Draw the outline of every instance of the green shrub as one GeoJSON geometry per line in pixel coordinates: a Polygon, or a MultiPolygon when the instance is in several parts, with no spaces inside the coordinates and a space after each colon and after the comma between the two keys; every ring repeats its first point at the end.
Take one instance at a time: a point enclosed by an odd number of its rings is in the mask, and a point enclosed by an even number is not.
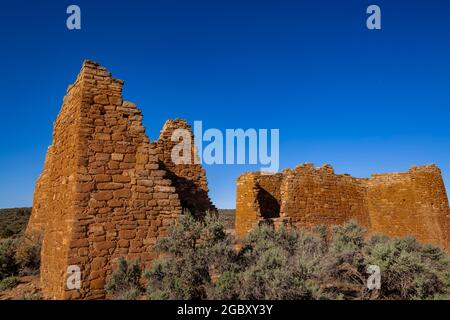
{"type": "Polygon", "coordinates": [[[366,231],[360,227],[355,222],[351,222],[334,228],[329,246],[321,261],[316,277],[320,282],[324,292],[329,298],[335,299],[339,298],[350,299],[435,299],[448,297],[450,290],[450,262],[446,252],[434,246],[419,243],[413,237],[397,238],[389,238],[385,236],[372,236],[367,240],[366,231]],[[370,265],[375,265],[379,267],[381,272],[381,289],[370,291],[367,287],[368,274],[366,269],[370,265]]]}
{"type": "Polygon", "coordinates": [[[40,266],[40,244],[29,240],[15,239],[5,239],[0,241],[0,280],[6,277],[12,276],[37,274],[40,266]]]}
{"type": "Polygon", "coordinates": [[[13,288],[18,284],[18,280],[15,276],[11,276],[5,278],[0,281],[0,292],[3,291],[13,288]]]}
{"type": "Polygon", "coordinates": [[[139,261],[135,261],[127,262],[124,258],[120,257],[118,261],[118,268],[113,272],[111,277],[107,283],[105,287],[106,291],[112,296],[116,299],[123,300],[136,300],[143,290],[140,284],[140,280],[142,273],[139,261]]]}
{"type": "Polygon", "coordinates": [[[16,240],[9,239],[5,240],[0,240],[0,280],[8,277],[13,275],[17,275],[19,268],[19,266],[15,258],[16,251],[18,242],[16,240]]]}
{"type": "Polygon", "coordinates": [[[38,293],[33,293],[35,294],[26,294],[22,296],[19,300],[41,300],[43,299],[42,295],[38,293]]]}
{"type": "Polygon", "coordinates": [[[233,248],[230,236],[225,233],[224,228],[219,219],[214,216],[207,216],[204,221],[199,221],[189,215],[183,215],[179,220],[170,230],[168,236],[159,240],[156,247],[165,257],[154,262],[152,269],[146,272],[148,283],[147,292],[150,299],[309,299],[318,295],[320,290],[313,282],[307,279],[307,269],[300,266],[296,256],[298,235],[285,229],[277,231],[265,226],[258,228],[251,232],[240,251],[236,252],[233,248]]]}
{"type": "Polygon", "coordinates": [[[0,230],[0,239],[3,238],[3,239],[10,238],[15,234],[13,230],[12,231],[9,227],[5,227],[0,230]]]}
{"type": "Polygon", "coordinates": [[[314,260],[314,254],[321,251],[319,240],[311,235],[299,234],[294,230],[289,231],[283,227],[278,230],[268,226],[262,226],[253,230],[246,238],[241,253],[243,266],[237,276],[238,280],[237,290],[239,299],[266,299],[291,300],[320,298],[321,294],[316,282],[314,281],[311,266],[309,262],[314,260]]]}
{"type": "Polygon", "coordinates": [[[14,208],[10,209],[0,209],[0,239],[12,238],[16,238],[21,236],[25,229],[29,219],[31,212],[31,208],[14,208]]]}
{"type": "Polygon", "coordinates": [[[20,268],[20,273],[23,275],[33,275],[39,272],[40,265],[41,243],[39,239],[34,241],[27,239],[23,239],[17,247],[15,255],[16,262],[20,268]]]}
{"type": "Polygon", "coordinates": [[[360,227],[356,222],[352,221],[348,223],[340,226],[333,226],[330,238],[318,263],[315,273],[315,277],[318,281],[323,292],[328,299],[365,299],[369,298],[370,293],[367,287],[367,279],[369,275],[366,273],[367,265],[364,264],[365,230],[360,227]]]}
{"type": "Polygon", "coordinates": [[[223,226],[217,218],[208,216],[204,221],[200,221],[189,215],[184,215],[171,228],[167,237],[159,239],[155,248],[163,254],[163,258],[154,261],[152,268],[145,273],[147,280],[147,294],[150,299],[352,299],[448,299],[450,295],[450,264],[448,256],[444,251],[433,246],[420,244],[412,238],[394,239],[378,236],[367,238],[366,231],[355,222],[332,228],[330,235],[325,227],[320,226],[311,231],[280,228],[276,230],[268,226],[260,226],[251,231],[243,242],[240,250],[233,249],[232,239],[225,232],[223,226]],[[378,265],[381,270],[381,290],[368,290],[367,285],[368,275],[367,270],[368,265],[378,265]]]}
{"type": "Polygon", "coordinates": [[[147,286],[147,294],[150,299],[206,299],[217,276],[230,269],[234,262],[236,254],[231,245],[231,238],[225,232],[222,224],[215,215],[207,215],[203,221],[199,221],[189,214],[185,214],[170,228],[168,236],[158,240],[156,250],[164,254],[165,258],[155,261],[152,268],[146,272],[147,286]]]}
{"type": "Polygon", "coordinates": [[[381,297],[388,299],[425,299],[448,298],[450,293],[450,261],[447,255],[443,250],[431,245],[424,245],[417,242],[414,238],[410,237],[399,239],[390,239],[386,237],[374,237],[369,242],[365,259],[365,263],[377,265],[380,267],[382,276],[381,297]]]}

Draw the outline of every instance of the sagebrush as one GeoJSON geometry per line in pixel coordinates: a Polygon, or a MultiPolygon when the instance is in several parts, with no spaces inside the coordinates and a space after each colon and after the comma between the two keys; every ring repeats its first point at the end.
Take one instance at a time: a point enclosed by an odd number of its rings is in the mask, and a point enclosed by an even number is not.
{"type": "Polygon", "coordinates": [[[152,269],[145,272],[147,283],[147,297],[151,299],[417,299],[448,299],[450,294],[450,260],[445,251],[434,246],[422,244],[410,237],[396,239],[380,236],[367,237],[366,231],[354,222],[328,229],[320,225],[311,231],[282,228],[276,230],[272,227],[264,225],[255,228],[240,245],[237,251],[233,244],[233,240],[225,231],[223,226],[215,216],[207,216],[202,222],[189,215],[183,215],[171,229],[167,237],[159,239],[156,248],[164,257],[154,262],[152,269]],[[367,286],[368,273],[367,269],[370,264],[380,266],[382,282],[380,290],[369,290],[367,286]]]}

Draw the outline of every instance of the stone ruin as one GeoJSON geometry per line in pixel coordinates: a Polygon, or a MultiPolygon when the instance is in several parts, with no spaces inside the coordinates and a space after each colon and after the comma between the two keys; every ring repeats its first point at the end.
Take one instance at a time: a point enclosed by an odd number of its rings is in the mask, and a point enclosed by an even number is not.
{"type": "MultiPolygon", "coordinates": [[[[75,83],[69,87],[59,114],[54,124],[53,141],[47,152],[44,168],[36,184],[31,218],[25,235],[32,240],[42,236],[41,269],[41,285],[44,297],[51,299],[105,299],[105,281],[115,267],[118,257],[129,259],[139,259],[145,267],[150,267],[150,262],[158,256],[152,249],[158,237],[165,234],[168,227],[186,208],[196,215],[202,215],[209,210],[216,211],[208,196],[208,187],[204,169],[198,164],[175,165],[171,159],[171,150],[176,141],[172,141],[172,132],[180,128],[192,131],[186,121],[179,119],[166,121],[157,142],[149,141],[142,123],[142,114],[135,104],[122,100],[123,81],[113,78],[105,68],[92,61],[85,61],[75,83]],[[79,266],[81,273],[81,289],[72,291],[66,286],[69,266],[79,266]]],[[[192,158],[197,155],[192,140],[192,158]]]]}
{"type": "MultiPolygon", "coordinates": [[[[54,124],[53,141],[47,152],[43,171],[36,184],[32,213],[26,232],[27,239],[42,240],[41,265],[41,286],[45,299],[101,299],[106,297],[104,285],[120,257],[140,260],[145,268],[158,256],[153,247],[158,237],[166,234],[168,226],[186,209],[198,216],[216,210],[208,196],[208,187],[205,172],[200,164],[173,164],[171,155],[174,145],[179,142],[171,140],[176,129],[188,129],[191,135],[191,160],[197,156],[191,127],[182,119],[167,120],[157,141],[151,142],[145,134],[141,112],[133,103],[122,100],[123,81],[113,78],[105,68],[92,61],[85,61],[75,83],[69,86],[60,112],[54,124]],[[81,273],[81,288],[72,290],[66,286],[69,266],[79,266],[81,273]]],[[[377,174],[368,179],[336,174],[329,164],[317,169],[312,164],[305,164],[278,174],[244,173],[237,182],[236,217],[235,234],[241,239],[256,225],[266,223],[310,228],[318,224],[335,225],[355,219],[372,234],[378,233],[393,236],[414,235],[419,241],[433,243],[450,251],[450,211],[446,192],[439,168],[433,166],[414,167],[406,173],[377,174]]]]}
{"type": "Polygon", "coordinates": [[[321,224],[329,226],[342,224],[354,219],[371,234],[382,234],[394,237],[412,235],[422,242],[434,244],[450,251],[450,209],[444,184],[439,168],[434,165],[411,168],[408,172],[400,173],[375,174],[368,178],[355,178],[346,174],[335,174],[333,169],[329,164],[316,169],[312,164],[303,164],[293,170],[289,169],[275,175],[266,175],[259,173],[245,173],[238,178],[237,185],[236,216],[235,229],[237,238],[242,238],[255,226],[262,223],[272,224],[276,227],[281,225],[294,226],[301,228],[309,228],[321,224]]]}

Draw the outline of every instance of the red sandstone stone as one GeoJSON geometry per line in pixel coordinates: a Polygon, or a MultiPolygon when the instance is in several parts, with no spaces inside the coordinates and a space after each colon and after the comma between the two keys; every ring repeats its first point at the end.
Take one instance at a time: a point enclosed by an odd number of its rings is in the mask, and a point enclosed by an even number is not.
{"type": "Polygon", "coordinates": [[[317,169],[311,164],[303,164],[292,170],[287,170],[280,174],[270,175],[263,175],[259,173],[247,173],[240,176],[237,183],[236,218],[235,227],[236,235],[241,239],[252,228],[263,221],[271,221],[275,226],[283,224],[309,228],[319,224],[334,225],[345,223],[352,219],[356,220],[372,234],[378,233],[396,237],[400,236],[413,235],[420,241],[432,243],[450,250],[450,210],[446,193],[440,170],[434,165],[414,168],[404,173],[398,173],[374,175],[369,179],[355,178],[348,175],[336,175],[331,166],[327,165],[317,169]]]}
{"type": "Polygon", "coordinates": [[[94,97],[94,101],[95,103],[105,105],[109,103],[108,97],[104,94],[100,95],[98,95],[94,97]]]}
{"type": "Polygon", "coordinates": [[[93,198],[98,201],[105,201],[109,200],[113,198],[113,193],[109,191],[100,191],[102,192],[98,192],[93,195],[93,198]]]}
{"type": "Polygon", "coordinates": [[[114,191],[114,198],[120,199],[121,198],[130,198],[132,193],[131,194],[131,190],[127,189],[121,189],[123,190],[114,191]]]}
{"type": "Polygon", "coordinates": [[[26,232],[28,237],[44,234],[41,257],[41,285],[44,297],[54,299],[95,299],[105,297],[104,286],[107,275],[112,272],[113,262],[120,256],[127,258],[139,258],[147,264],[157,256],[152,249],[156,239],[165,233],[165,228],[149,230],[151,218],[158,217],[159,225],[170,225],[182,212],[180,199],[199,214],[214,208],[208,197],[205,172],[200,165],[176,166],[171,162],[170,153],[173,143],[170,138],[172,131],[178,128],[190,129],[189,125],[181,119],[167,121],[157,142],[150,142],[145,134],[141,113],[132,102],[122,102],[121,92],[123,81],[112,78],[106,69],[93,62],[85,61],[82,70],[75,82],[68,91],[54,126],[53,142],[48,150],[43,171],[36,184],[32,215],[26,232]],[[82,288],[78,290],[65,290],[65,276],[69,262],[79,264],[82,274],[82,288]],[[153,198],[156,187],[160,187],[158,194],[159,204],[153,198]],[[159,163],[170,170],[169,174],[159,163]],[[130,219],[140,220],[130,223],[130,219]],[[146,230],[139,230],[142,225],[146,230]],[[139,212],[133,213],[139,207],[139,212]]]}
{"type": "Polygon", "coordinates": [[[99,183],[97,184],[97,188],[100,190],[114,190],[123,188],[124,185],[121,183],[109,182],[111,183],[99,183]]]}
{"type": "Polygon", "coordinates": [[[127,176],[121,175],[115,175],[112,177],[114,182],[119,183],[129,183],[131,180],[131,178],[127,176]]]}
{"type": "Polygon", "coordinates": [[[115,161],[122,161],[124,157],[124,155],[122,154],[117,153],[113,153],[111,156],[111,159],[115,161]]]}
{"type": "MultiPolygon", "coordinates": [[[[90,283],[90,289],[103,289],[105,285],[105,280],[101,278],[93,280],[90,283]]],[[[103,296],[102,294],[101,296],[103,296]]]]}

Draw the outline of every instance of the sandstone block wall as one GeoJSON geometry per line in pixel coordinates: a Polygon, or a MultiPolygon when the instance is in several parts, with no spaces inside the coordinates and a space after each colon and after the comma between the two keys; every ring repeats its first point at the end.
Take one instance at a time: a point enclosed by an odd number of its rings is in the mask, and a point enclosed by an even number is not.
{"type": "MultiPolygon", "coordinates": [[[[41,286],[45,297],[56,299],[96,299],[105,297],[104,285],[118,258],[139,259],[146,268],[156,256],[153,247],[158,237],[165,234],[169,225],[182,213],[184,204],[195,207],[198,215],[215,208],[209,199],[205,172],[200,165],[174,165],[167,153],[171,145],[166,145],[168,134],[164,128],[161,141],[150,142],[143,127],[141,111],[133,103],[122,100],[123,81],[113,78],[105,68],[91,61],[85,61],[75,83],[69,87],[60,112],[54,125],[53,144],[48,150],[43,171],[36,184],[32,214],[26,233],[29,238],[43,236],[41,259],[41,286]],[[70,290],[66,287],[67,269],[71,264],[81,268],[81,290],[70,290]],[[188,198],[186,194],[198,194],[202,190],[202,195],[198,207],[195,198],[188,198]]],[[[184,120],[177,120],[165,125],[172,129],[180,126],[190,129],[184,120]]]]}
{"type": "Polygon", "coordinates": [[[368,205],[372,232],[385,234],[391,236],[413,235],[421,241],[435,244],[450,250],[450,211],[444,183],[439,169],[435,166],[425,166],[423,167],[414,167],[405,173],[373,175],[367,184],[368,205]]]}
{"type": "Polygon", "coordinates": [[[282,200],[282,212],[289,216],[293,224],[309,228],[315,225],[322,224],[330,225],[341,224],[351,219],[355,219],[362,225],[367,227],[369,224],[367,212],[367,204],[365,196],[365,180],[357,179],[347,175],[336,175],[331,166],[327,165],[320,168],[315,168],[311,163],[298,166],[295,170],[287,170],[285,174],[285,178],[283,186],[284,196],[282,200]]]}
{"type": "Polygon", "coordinates": [[[206,211],[217,211],[208,196],[209,191],[204,168],[196,163],[195,160],[198,155],[194,143],[194,137],[191,126],[183,119],[167,120],[160,134],[157,144],[160,151],[159,158],[161,166],[167,171],[169,178],[173,181],[176,191],[179,195],[182,206],[190,211],[194,216],[201,215],[206,211]],[[191,163],[183,164],[174,164],[171,159],[174,146],[183,140],[174,135],[174,130],[183,129],[190,132],[190,157],[191,163]]]}
{"type": "Polygon", "coordinates": [[[435,244],[450,250],[450,211],[446,192],[439,168],[433,165],[413,168],[407,172],[375,175],[368,179],[335,174],[331,166],[327,165],[316,169],[312,164],[302,164],[294,170],[289,169],[280,174],[266,175],[259,173],[246,173],[239,177],[237,182],[236,235],[242,238],[253,227],[261,223],[285,224],[308,228],[321,224],[336,225],[355,219],[372,234],[383,234],[391,236],[413,235],[420,241],[435,244]]]}
{"type": "Polygon", "coordinates": [[[270,221],[274,223],[280,221],[280,209],[282,197],[281,190],[281,185],[284,178],[283,174],[266,175],[255,173],[245,173],[238,178],[237,185],[236,210],[235,223],[235,233],[238,238],[242,238],[250,230],[261,221],[270,221]]]}

